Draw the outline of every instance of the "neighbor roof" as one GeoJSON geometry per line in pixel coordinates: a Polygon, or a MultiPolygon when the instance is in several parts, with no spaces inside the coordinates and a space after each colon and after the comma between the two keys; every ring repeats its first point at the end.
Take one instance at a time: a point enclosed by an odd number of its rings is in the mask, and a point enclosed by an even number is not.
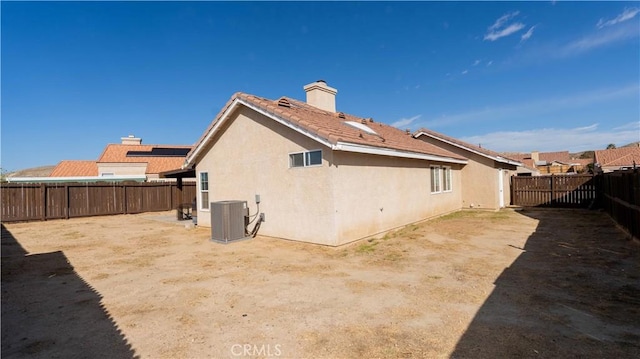
{"type": "Polygon", "coordinates": [[[286,97],[281,98],[275,101],[252,95],[239,92],[233,95],[204,133],[189,154],[184,167],[192,166],[198,157],[200,152],[217,131],[221,124],[241,105],[252,109],[288,127],[329,147],[333,150],[365,153],[410,158],[428,159],[437,161],[459,163],[466,163],[467,159],[454,153],[416,139],[406,132],[391,126],[377,122],[372,119],[367,119],[339,112],[335,113],[322,110],[301,101],[286,97]],[[364,130],[346,122],[353,122],[366,126],[374,132],[364,130]]]}
{"type": "Polygon", "coordinates": [[[64,160],[59,163],[53,170],[49,176],[50,177],[61,177],[84,176],[98,176],[98,170],[97,165],[95,161],[69,160],[64,160]]]}
{"type": "Polygon", "coordinates": [[[449,144],[494,160],[498,162],[518,166],[523,165],[519,161],[509,158],[508,158],[501,154],[472,144],[428,129],[423,128],[415,132],[414,137],[417,138],[423,135],[436,139],[449,144]]]}
{"type": "Polygon", "coordinates": [[[539,154],[539,158],[541,161],[545,161],[548,163],[554,162],[571,163],[571,160],[570,155],[568,151],[560,151],[556,152],[540,152],[539,154]]]}
{"type": "Polygon", "coordinates": [[[99,158],[97,163],[147,163],[146,174],[156,174],[167,171],[178,169],[184,164],[185,156],[127,156],[128,152],[133,151],[137,152],[142,151],[151,151],[155,148],[191,149],[191,146],[165,145],[134,145],[112,144],[108,144],[99,158]]]}
{"type": "Polygon", "coordinates": [[[594,158],[596,163],[603,167],[620,167],[633,166],[635,161],[635,165],[640,165],[640,147],[621,147],[621,148],[601,150],[596,150],[594,158]]]}

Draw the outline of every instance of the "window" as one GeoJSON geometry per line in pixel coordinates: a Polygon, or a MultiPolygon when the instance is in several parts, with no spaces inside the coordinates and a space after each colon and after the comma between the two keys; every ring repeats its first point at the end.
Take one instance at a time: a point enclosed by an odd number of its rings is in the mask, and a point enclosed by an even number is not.
{"type": "Polygon", "coordinates": [[[452,191],[452,176],[451,167],[442,166],[431,166],[431,193],[435,193],[448,192],[452,191]]]}
{"type": "Polygon", "coordinates": [[[317,166],[322,164],[322,150],[315,150],[313,151],[303,152],[297,153],[293,153],[289,155],[290,163],[290,168],[299,167],[317,166]]]}
{"type": "Polygon", "coordinates": [[[432,166],[431,169],[431,193],[440,193],[441,191],[441,184],[440,182],[441,178],[440,171],[441,173],[441,168],[436,166],[432,166]]]}
{"type": "Polygon", "coordinates": [[[450,192],[452,189],[451,168],[449,167],[443,167],[442,169],[443,181],[442,180],[443,186],[443,191],[446,192],[450,192]]]}
{"type": "Polygon", "coordinates": [[[209,202],[208,173],[206,172],[201,172],[200,175],[200,191],[201,209],[209,209],[209,202]]]}
{"type": "Polygon", "coordinates": [[[112,172],[104,172],[100,174],[100,176],[105,177],[113,177],[114,175],[114,173],[112,172]]]}

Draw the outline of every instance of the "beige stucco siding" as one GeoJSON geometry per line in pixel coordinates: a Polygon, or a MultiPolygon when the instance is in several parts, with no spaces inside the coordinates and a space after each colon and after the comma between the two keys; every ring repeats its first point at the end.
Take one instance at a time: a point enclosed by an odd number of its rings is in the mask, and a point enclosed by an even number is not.
{"type": "Polygon", "coordinates": [[[447,165],[440,163],[430,163],[426,161],[335,151],[331,171],[333,175],[333,194],[335,205],[337,237],[337,244],[342,244],[418,221],[460,209],[461,205],[460,165],[452,165],[452,191],[431,195],[430,178],[430,165],[447,165]]]}
{"type": "Polygon", "coordinates": [[[105,173],[109,173],[115,175],[145,175],[147,164],[146,162],[144,163],[97,163],[98,171],[100,176],[105,173]]]}
{"type": "Polygon", "coordinates": [[[468,164],[463,167],[462,172],[462,198],[463,208],[500,209],[499,179],[500,174],[499,169],[502,168],[503,184],[503,196],[505,206],[510,205],[510,177],[517,167],[497,162],[484,156],[474,153],[424,135],[417,138],[468,158],[468,164]]]}
{"type": "MultiPolygon", "coordinates": [[[[197,177],[202,172],[209,172],[209,202],[225,200],[247,200],[252,215],[257,209],[254,201],[256,193],[261,196],[260,212],[265,213],[266,221],[260,228],[260,234],[265,235],[322,244],[335,245],[335,232],[332,183],[328,168],[332,154],[329,149],[310,139],[264,116],[242,106],[227,121],[224,127],[211,144],[203,151],[204,155],[196,161],[197,177]],[[322,149],[323,159],[321,166],[300,168],[289,168],[289,152],[322,149]]],[[[198,225],[210,227],[210,211],[200,209],[198,213],[198,225]]],[[[200,182],[196,186],[200,194],[200,182]]]]}

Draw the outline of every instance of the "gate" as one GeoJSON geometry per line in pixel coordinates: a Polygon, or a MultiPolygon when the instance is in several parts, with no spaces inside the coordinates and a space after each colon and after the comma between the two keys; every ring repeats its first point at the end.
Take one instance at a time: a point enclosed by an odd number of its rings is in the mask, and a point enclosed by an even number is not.
{"type": "Polygon", "coordinates": [[[515,176],[511,178],[512,204],[519,206],[534,206],[564,208],[570,208],[589,207],[596,199],[597,196],[599,177],[591,175],[551,175],[549,176],[515,176]]]}

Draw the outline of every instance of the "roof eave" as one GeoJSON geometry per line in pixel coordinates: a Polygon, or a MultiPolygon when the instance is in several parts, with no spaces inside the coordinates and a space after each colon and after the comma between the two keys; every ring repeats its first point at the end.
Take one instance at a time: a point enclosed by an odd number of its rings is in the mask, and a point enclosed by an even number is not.
{"type": "Polygon", "coordinates": [[[412,137],[417,138],[423,135],[427,136],[446,143],[453,146],[457,147],[495,161],[506,164],[514,166],[524,166],[521,162],[514,161],[503,157],[489,155],[463,145],[456,143],[435,135],[423,131],[419,131],[412,137]]]}
{"type": "Polygon", "coordinates": [[[406,151],[402,151],[386,148],[362,145],[346,142],[338,142],[333,149],[338,151],[353,152],[367,154],[382,155],[396,157],[417,159],[435,161],[459,164],[468,164],[467,160],[443,156],[406,151]]]}

